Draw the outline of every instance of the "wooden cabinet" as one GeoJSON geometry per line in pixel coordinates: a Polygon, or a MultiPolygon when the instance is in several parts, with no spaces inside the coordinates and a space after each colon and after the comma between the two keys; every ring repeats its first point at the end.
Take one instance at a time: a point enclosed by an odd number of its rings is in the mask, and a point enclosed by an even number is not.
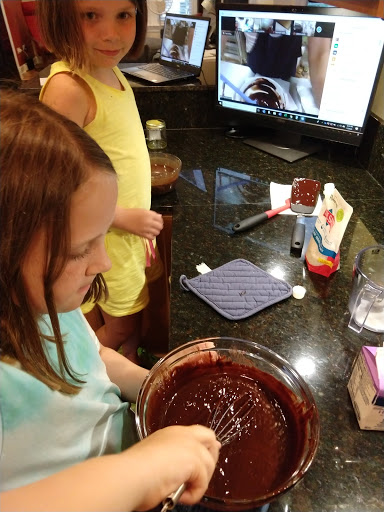
{"type": "Polygon", "coordinates": [[[326,3],[337,7],[348,9],[368,14],[374,16],[380,17],[384,17],[384,0],[327,0],[326,3]]]}
{"type": "Polygon", "coordinates": [[[143,311],[143,329],[141,339],[141,345],[150,352],[159,356],[165,355],[169,350],[170,310],[170,283],[172,252],[172,225],[173,219],[172,214],[163,214],[164,227],[157,239],[157,244],[158,250],[163,267],[163,273],[159,278],[148,285],[149,289],[150,301],[147,307],[143,311]]]}

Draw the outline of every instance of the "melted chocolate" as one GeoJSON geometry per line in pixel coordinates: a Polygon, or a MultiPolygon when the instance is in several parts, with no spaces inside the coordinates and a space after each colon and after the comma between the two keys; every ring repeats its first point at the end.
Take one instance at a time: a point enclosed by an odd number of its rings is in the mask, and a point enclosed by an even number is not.
{"type": "Polygon", "coordinates": [[[279,109],[284,108],[284,104],[281,97],[278,93],[274,84],[268,80],[264,78],[258,78],[250,84],[247,87],[244,92],[259,106],[279,109]]]}
{"type": "Polygon", "coordinates": [[[311,207],[315,208],[318,196],[320,191],[321,185],[319,181],[310,179],[302,178],[295,178],[295,179],[292,185],[291,202],[294,205],[302,205],[311,207]]]}
{"type": "Polygon", "coordinates": [[[233,499],[244,500],[257,498],[269,493],[277,493],[283,489],[287,481],[298,467],[298,462],[303,452],[307,419],[302,404],[286,386],[272,376],[255,368],[221,359],[194,364],[190,362],[175,369],[164,381],[153,394],[148,405],[147,418],[147,427],[148,433],[169,425],[209,424],[212,417],[211,412],[223,403],[222,395],[228,405],[239,397],[249,394],[254,404],[251,421],[235,440],[221,448],[219,460],[205,496],[223,500],[233,499]]]}
{"type": "Polygon", "coordinates": [[[170,50],[170,56],[175,59],[180,59],[180,55],[179,48],[175,45],[173,45],[170,50]]]}

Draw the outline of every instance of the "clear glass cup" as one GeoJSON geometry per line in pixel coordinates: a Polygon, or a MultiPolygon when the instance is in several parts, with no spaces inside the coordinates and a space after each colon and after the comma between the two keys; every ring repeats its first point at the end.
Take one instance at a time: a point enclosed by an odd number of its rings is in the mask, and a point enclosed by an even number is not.
{"type": "Polygon", "coordinates": [[[349,308],[351,315],[349,323],[349,327],[356,332],[360,333],[363,328],[379,333],[384,332],[384,245],[366,247],[357,254],[354,262],[352,288],[349,303],[349,308]]]}
{"type": "Polygon", "coordinates": [[[146,121],[146,135],[147,145],[149,149],[154,150],[159,150],[163,149],[167,146],[166,127],[165,121],[161,119],[154,119],[146,121]]]}

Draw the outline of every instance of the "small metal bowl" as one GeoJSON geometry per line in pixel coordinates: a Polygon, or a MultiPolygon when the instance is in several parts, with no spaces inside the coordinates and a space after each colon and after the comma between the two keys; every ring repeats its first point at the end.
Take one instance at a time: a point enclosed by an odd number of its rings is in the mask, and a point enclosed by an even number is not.
{"type": "Polygon", "coordinates": [[[182,165],[181,160],[176,156],[172,154],[159,152],[150,152],[151,172],[151,177],[152,195],[162,195],[167,193],[174,189],[177,180],[179,176],[182,165]]]}

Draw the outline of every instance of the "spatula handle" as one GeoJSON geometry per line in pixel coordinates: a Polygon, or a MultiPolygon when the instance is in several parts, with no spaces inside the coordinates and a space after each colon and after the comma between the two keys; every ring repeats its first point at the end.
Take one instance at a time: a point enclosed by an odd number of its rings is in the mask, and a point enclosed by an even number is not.
{"type": "Polygon", "coordinates": [[[280,207],[273,209],[268,210],[264,212],[251,217],[245,219],[235,224],[231,229],[235,232],[239,232],[244,231],[253,227],[259,224],[285,210],[290,208],[290,199],[285,200],[285,204],[280,207]]]}
{"type": "Polygon", "coordinates": [[[264,213],[261,213],[243,220],[235,224],[232,228],[234,232],[239,232],[244,231],[253,227],[263,222],[269,218],[267,214],[268,213],[262,212],[264,213]]]}
{"type": "Polygon", "coordinates": [[[304,244],[305,234],[305,224],[301,223],[297,217],[297,219],[292,233],[291,242],[291,250],[293,251],[297,251],[302,250],[304,244]]]}

